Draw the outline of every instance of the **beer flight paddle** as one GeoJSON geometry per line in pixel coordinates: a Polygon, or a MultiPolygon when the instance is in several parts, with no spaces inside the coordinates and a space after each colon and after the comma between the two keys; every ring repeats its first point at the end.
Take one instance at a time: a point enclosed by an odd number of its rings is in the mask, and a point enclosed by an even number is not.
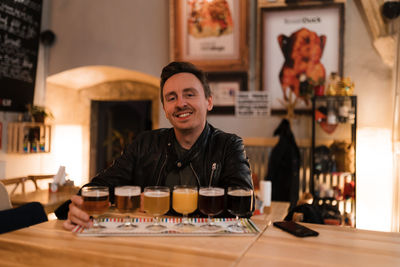
{"type": "MultiPolygon", "coordinates": [[[[174,187],[172,191],[172,208],[178,213],[182,214],[182,221],[175,225],[175,229],[186,229],[194,232],[198,227],[188,221],[188,214],[192,213],[198,208],[199,211],[208,217],[207,222],[199,227],[206,231],[216,231],[221,229],[221,226],[213,222],[213,217],[222,213],[224,209],[225,197],[227,198],[227,210],[236,217],[235,223],[228,226],[227,230],[234,232],[242,232],[247,228],[243,226],[238,218],[250,214],[253,206],[253,189],[242,187],[229,187],[225,196],[225,189],[218,187],[207,187],[185,186],[180,185],[174,187]]],[[[159,217],[166,214],[170,208],[171,195],[169,187],[161,186],[149,186],[144,188],[143,197],[143,201],[144,211],[153,217],[151,224],[146,226],[146,229],[153,231],[160,231],[165,230],[166,226],[160,223],[159,217]]],[[[109,207],[109,191],[108,187],[102,186],[87,186],[82,189],[83,204],[82,209],[93,217],[93,226],[90,230],[95,232],[104,227],[98,223],[98,217],[106,212],[109,207]]],[[[126,230],[131,230],[137,228],[129,214],[139,209],[141,198],[141,188],[138,186],[119,186],[115,188],[115,207],[120,213],[125,214],[123,222],[117,227],[126,230]]]]}

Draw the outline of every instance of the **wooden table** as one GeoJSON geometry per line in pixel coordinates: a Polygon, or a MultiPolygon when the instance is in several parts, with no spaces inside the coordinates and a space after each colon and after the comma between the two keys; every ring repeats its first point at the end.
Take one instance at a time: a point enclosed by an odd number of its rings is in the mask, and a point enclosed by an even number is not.
{"type": "Polygon", "coordinates": [[[272,210],[270,214],[254,216],[253,220],[262,231],[259,235],[238,237],[97,237],[79,237],[72,233],[62,229],[62,221],[51,221],[16,231],[0,235],[0,266],[33,264],[47,266],[199,266],[341,266],[400,266],[400,233],[388,233],[358,230],[336,226],[314,225],[307,225],[320,232],[320,236],[304,239],[296,238],[272,226],[268,226],[271,220],[281,220],[286,213],[287,203],[272,203],[272,210]]]}
{"type": "Polygon", "coordinates": [[[43,206],[47,214],[54,212],[55,209],[63,203],[68,200],[79,191],[79,187],[66,187],[56,192],[49,192],[48,188],[47,190],[41,189],[37,190],[27,193],[23,194],[11,195],[11,202],[14,207],[22,205],[31,202],[40,202],[43,206]]]}
{"type": "Polygon", "coordinates": [[[286,233],[279,229],[272,226],[267,229],[245,254],[238,264],[238,266],[303,266],[377,266],[400,266],[400,233],[392,233],[362,230],[345,227],[328,225],[308,224],[302,224],[319,232],[319,237],[298,238],[286,233]]]}

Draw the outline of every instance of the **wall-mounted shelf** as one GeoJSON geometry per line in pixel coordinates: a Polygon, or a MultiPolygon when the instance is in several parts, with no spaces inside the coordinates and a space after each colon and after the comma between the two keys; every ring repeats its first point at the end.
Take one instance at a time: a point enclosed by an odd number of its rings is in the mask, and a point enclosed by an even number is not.
{"type": "Polygon", "coordinates": [[[25,154],[32,153],[43,153],[50,152],[51,132],[51,125],[42,123],[24,122],[12,122],[8,124],[7,153],[21,153],[25,154]]]}

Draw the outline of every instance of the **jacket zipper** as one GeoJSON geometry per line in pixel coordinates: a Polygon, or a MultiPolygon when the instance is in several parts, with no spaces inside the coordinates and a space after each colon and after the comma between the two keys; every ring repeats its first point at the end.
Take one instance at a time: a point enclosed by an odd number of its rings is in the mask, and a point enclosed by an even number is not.
{"type": "Polygon", "coordinates": [[[193,167],[191,162],[190,161],[190,166],[192,170],[192,171],[196,178],[199,186],[201,186],[199,178],[193,167]]]}
{"type": "Polygon", "coordinates": [[[209,183],[209,187],[211,187],[213,176],[215,171],[217,167],[217,164],[214,162],[212,165],[210,179],[209,183]]]}
{"type": "Polygon", "coordinates": [[[162,165],[159,173],[158,178],[156,185],[159,185],[160,180],[161,176],[161,174],[165,166],[167,161],[168,155],[166,155],[166,157],[162,165]]]}

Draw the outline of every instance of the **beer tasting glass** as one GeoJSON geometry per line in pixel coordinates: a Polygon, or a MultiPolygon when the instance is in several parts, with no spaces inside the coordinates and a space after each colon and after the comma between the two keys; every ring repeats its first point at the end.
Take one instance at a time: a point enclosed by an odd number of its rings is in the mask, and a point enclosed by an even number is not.
{"type": "Polygon", "coordinates": [[[82,209],[90,215],[93,219],[93,225],[92,230],[95,231],[105,227],[100,225],[98,222],[98,217],[107,211],[109,207],[109,191],[108,187],[104,186],[89,186],[82,188],[81,193],[83,200],[82,209]]]}
{"type": "Polygon", "coordinates": [[[201,228],[212,231],[217,230],[222,227],[211,222],[213,216],[220,214],[224,208],[224,189],[217,187],[201,187],[199,191],[199,195],[198,199],[199,203],[199,210],[204,214],[208,216],[208,221],[206,225],[202,225],[201,228]]]}
{"type": "Polygon", "coordinates": [[[228,226],[228,229],[234,232],[243,232],[244,229],[238,216],[244,216],[250,213],[252,209],[253,205],[253,190],[249,188],[243,187],[228,187],[227,196],[227,208],[230,213],[236,216],[236,220],[235,224],[228,226]]]}
{"type": "Polygon", "coordinates": [[[191,224],[188,219],[188,214],[193,212],[197,209],[198,197],[198,190],[196,186],[186,186],[180,185],[178,186],[174,186],[173,193],[173,199],[172,206],[175,211],[183,215],[182,222],[176,225],[179,228],[185,227],[189,228],[194,227],[194,224],[191,224]]]}
{"type": "Polygon", "coordinates": [[[160,186],[149,186],[144,189],[144,208],[145,212],[153,216],[153,223],[146,227],[150,230],[155,231],[163,230],[166,226],[159,224],[159,216],[163,215],[169,210],[170,202],[170,191],[168,187],[160,186]]]}
{"type": "Polygon", "coordinates": [[[130,215],[127,213],[136,211],[140,206],[140,200],[141,188],[138,186],[120,186],[115,188],[115,204],[118,211],[125,214],[124,223],[118,226],[118,228],[131,229],[135,228],[138,226],[133,224],[130,215]]]}

